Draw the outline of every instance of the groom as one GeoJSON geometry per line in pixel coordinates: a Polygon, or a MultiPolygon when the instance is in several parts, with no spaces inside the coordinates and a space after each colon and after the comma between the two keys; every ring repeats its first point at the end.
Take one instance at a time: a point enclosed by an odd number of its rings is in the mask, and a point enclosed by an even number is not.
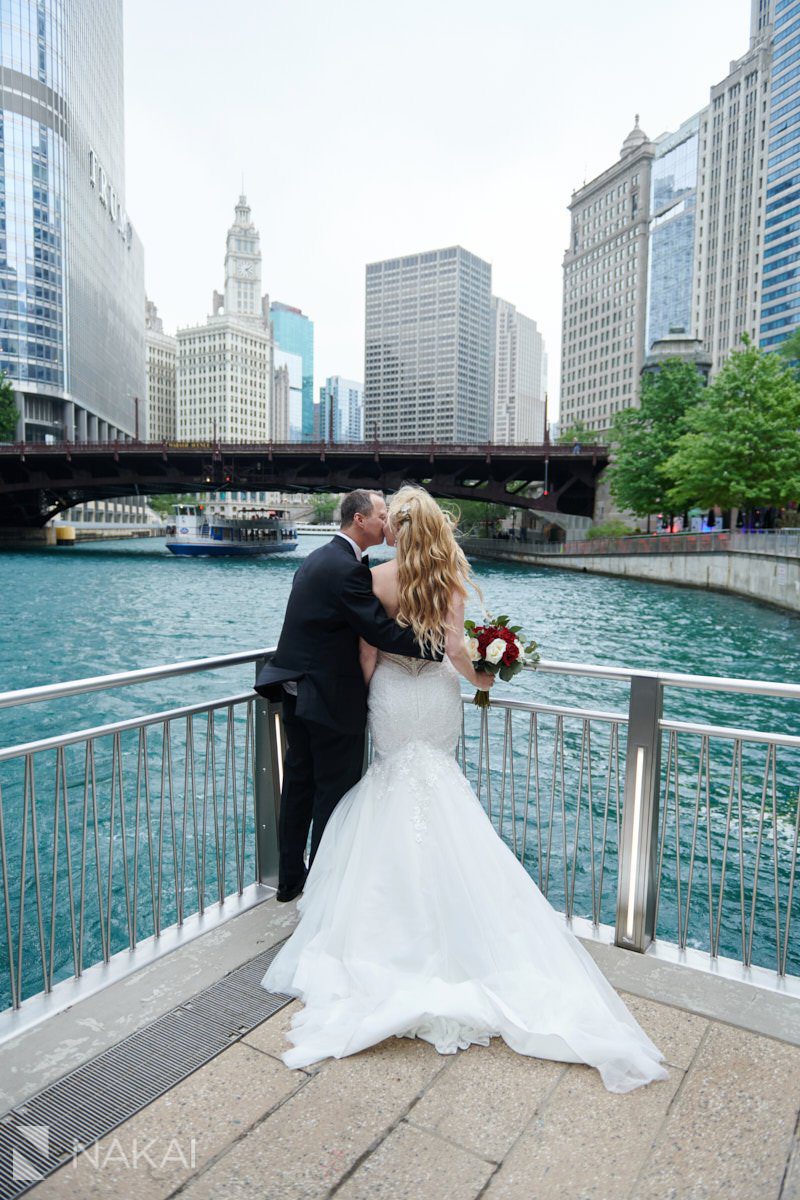
{"type": "Polygon", "coordinates": [[[270,696],[278,684],[283,684],[283,718],[287,742],[279,821],[279,883],[276,900],[289,902],[302,892],[307,873],[304,854],[310,828],[312,862],[326,824],[340,798],[359,780],[363,766],[368,696],[359,661],[359,637],[382,650],[416,658],[425,657],[411,631],[389,618],[373,592],[365,549],[383,543],[388,508],[378,493],[358,489],[346,495],[341,506],[341,528],[329,543],[311,553],[295,574],[276,654],[259,674],[255,690],[270,696]]]}

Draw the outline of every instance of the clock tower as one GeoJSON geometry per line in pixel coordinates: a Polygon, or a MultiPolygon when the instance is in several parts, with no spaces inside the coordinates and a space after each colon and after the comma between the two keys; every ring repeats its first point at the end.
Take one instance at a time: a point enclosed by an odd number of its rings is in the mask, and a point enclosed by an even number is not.
{"type": "Polygon", "coordinates": [[[228,231],[227,237],[225,263],[224,310],[226,315],[262,325],[264,320],[261,299],[261,256],[259,235],[252,222],[250,208],[244,195],[240,195],[235,211],[235,221],[228,231]]]}

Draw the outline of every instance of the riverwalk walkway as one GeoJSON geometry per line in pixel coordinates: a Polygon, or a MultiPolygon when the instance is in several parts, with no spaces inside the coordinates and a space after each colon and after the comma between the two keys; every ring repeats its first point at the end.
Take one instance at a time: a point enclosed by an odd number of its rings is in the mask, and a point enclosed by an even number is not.
{"type": "MultiPolygon", "coordinates": [[[[796,1200],[800,1195],[800,1000],[588,940],[590,950],[667,1059],[669,1079],[623,1096],[608,1094],[593,1069],[516,1056],[500,1040],[444,1058],[425,1042],[395,1038],[353,1057],[291,1072],[279,1061],[294,1002],[242,1035],[214,1058],[26,1193],[37,1200],[136,1195],[142,1200],[258,1197],[262,1200],[422,1200],[536,1200],[557,1197],[760,1200],[796,1200]]],[[[33,1093],[286,937],[296,921],[295,907],[267,901],[30,1030],[0,1052],[4,1108],[33,1093]]]]}

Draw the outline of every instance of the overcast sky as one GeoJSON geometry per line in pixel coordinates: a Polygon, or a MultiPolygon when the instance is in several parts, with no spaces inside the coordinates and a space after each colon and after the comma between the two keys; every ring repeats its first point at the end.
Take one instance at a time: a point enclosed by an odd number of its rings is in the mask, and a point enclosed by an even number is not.
{"type": "Polygon", "coordinates": [[[638,111],[648,137],[673,129],[707,102],[708,89],[749,46],[749,0],[507,0],[497,7],[481,0],[268,0],[126,0],[127,208],[144,245],[147,292],[158,306],[168,331],[206,319],[213,289],[222,287],[225,238],[242,181],[261,237],[264,288],[271,298],[301,307],[315,322],[315,383],[334,373],[363,380],[364,270],[366,262],[458,243],[492,263],[494,291],[538,322],[549,350],[551,409],[558,394],[562,254],[568,240],[568,205],[572,191],[613,163],[638,111]]]}

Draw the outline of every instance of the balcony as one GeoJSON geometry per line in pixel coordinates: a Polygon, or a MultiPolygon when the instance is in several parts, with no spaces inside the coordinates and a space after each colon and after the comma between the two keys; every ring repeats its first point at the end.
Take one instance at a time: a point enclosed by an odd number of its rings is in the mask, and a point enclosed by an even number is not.
{"type": "Polygon", "coordinates": [[[579,677],[596,700],[590,705],[499,698],[482,714],[466,701],[458,758],[496,829],[579,936],[668,1059],[670,1079],[623,1097],[609,1095],[589,1068],[521,1058],[499,1041],[444,1059],[426,1043],[396,1038],[364,1053],[304,1071],[288,1071],[278,1059],[294,1005],[259,988],[267,960],[295,925],[295,906],[274,904],[275,818],[283,752],[279,708],[257,698],[247,684],[264,650],[0,695],[0,707],[49,735],[0,749],[0,964],[6,1007],[0,1016],[3,1117],[0,1121],[0,1196],[117,1194],[135,1186],[150,1196],[474,1196],[788,1196],[800,1187],[800,1161],[795,1134],[800,1101],[800,964],[797,947],[798,737],[789,731],[798,686],[559,663],[540,664],[547,682],[579,677]],[[770,700],[770,727],[742,728],[662,715],[677,694],[704,714],[717,691],[770,700]],[[127,697],[125,720],[57,732],[64,711],[99,694],[127,697]],[[150,708],[152,695],[174,697],[169,707],[150,708]],[[604,689],[627,703],[605,704],[604,689]]]}

